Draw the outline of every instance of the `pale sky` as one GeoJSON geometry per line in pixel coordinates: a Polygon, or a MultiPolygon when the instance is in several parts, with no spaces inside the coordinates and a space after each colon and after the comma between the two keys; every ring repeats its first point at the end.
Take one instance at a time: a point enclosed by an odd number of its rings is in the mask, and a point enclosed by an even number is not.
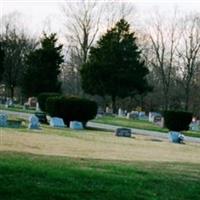
{"type": "MultiPolygon", "coordinates": [[[[21,19],[25,25],[26,28],[34,34],[39,34],[44,29],[48,30],[49,26],[44,24],[50,24],[51,30],[55,32],[61,33],[63,26],[60,7],[64,0],[0,0],[0,16],[14,12],[18,11],[16,12],[22,13],[21,19]],[[52,23],[46,23],[50,21],[52,23]]],[[[142,18],[147,18],[151,11],[156,9],[160,11],[159,12],[167,14],[174,10],[174,7],[178,7],[182,12],[200,12],[200,0],[130,0],[128,1],[124,0],[124,2],[133,2],[136,8],[137,16],[140,16],[142,18]]],[[[105,0],[103,2],[107,2],[110,0],[105,0]]],[[[73,2],[75,1],[69,0],[67,1],[73,2]]],[[[113,1],[116,2],[120,2],[117,0],[113,1]]]]}

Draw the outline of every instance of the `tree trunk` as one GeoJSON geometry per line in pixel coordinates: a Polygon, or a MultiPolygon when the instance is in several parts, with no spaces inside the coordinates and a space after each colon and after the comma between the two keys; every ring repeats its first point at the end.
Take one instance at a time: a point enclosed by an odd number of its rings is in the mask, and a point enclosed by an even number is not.
{"type": "Polygon", "coordinates": [[[112,95],[112,105],[113,113],[116,113],[116,96],[114,95],[112,95]]]}
{"type": "Polygon", "coordinates": [[[11,86],[10,89],[10,97],[13,101],[14,95],[14,86],[11,86]]]}
{"type": "Polygon", "coordinates": [[[188,86],[185,88],[185,105],[184,110],[187,111],[188,111],[189,103],[190,90],[188,86]]]}

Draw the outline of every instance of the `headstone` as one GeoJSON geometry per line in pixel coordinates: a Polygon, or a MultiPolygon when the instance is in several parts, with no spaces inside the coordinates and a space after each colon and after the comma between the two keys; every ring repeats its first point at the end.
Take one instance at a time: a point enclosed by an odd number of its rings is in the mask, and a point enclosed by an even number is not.
{"type": "Polygon", "coordinates": [[[7,122],[8,116],[5,114],[0,114],[0,127],[6,127],[7,126],[7,122]]]}
{"type": "Polygon", "coordinates": [[[162,117],[160,113],[154,112],[149,112],[149,122],[154,122],[154,118],[157,116],[158,116],[162,117]]]}
{"type": "Polygon", "coordinates": [[[66,127],[62,118],[54,117],[52,117],[50,121],[50,126],[55,127],[62,128],[66,127]]]}
{"type": "Polygon", "coordinates": [[[148,120],[148,118],[145,113],[146,112],[139,112],[138,115],[139,119],[142,120],[148,120]]]}
{"type": "Polygon", "coordinates": [[[35,97],[29,97],[27,103],[26,101],[24,105],[28,107],[36,107],[37,102],[37,98],[35,97]]]}
{"type": "Polygon", "coordinates": [[[97,114],[100,115],[104,115],[104,112],[102,107],[98,107],[98,109],[97,114]]]}
{"type": "Polygon", "coordinates": [[[132,111],[131,113],[127,113],[127,119],[138,119],[138,112],[136,111],[132,111]]]}
{"type": "Polygon", "coordinates": [[[170,131],[172,132],[169,132],[169,138],[171,142],[176,143],[182,143],[184,140],[184,135],[179,132],[174,131],[170,131]]]}
{"type": "Polygon", "coordinates": [[[79,130],[83,129],[83,125],[82,122],[76,121],[70,121],[70,128],[73,129],[79,130]]]}
{"type": "Polygon", "coordinates": [[[162,119],[162,117],[158,115],[156,115],[155,117],[154,115],[153,121],[154,119],[154,123],[160,123],[162,119]]]}
{"type": "Polygon", "coordinates": [[[31,108],[32,107],[36,107],[37,99],[36,97],[30,97],[28,100],[28,102],[31,108]]]}
{"type": "Polygon", "coordinates": [[[199,123],[197,122],[193,122],[195,121],[191,122],[189,126],[190,128],[190,130],[195,131],[199,131],[200,129],[199,123]]]}
{"type": "Polygon", "coordinates": [[[125,128],[117,128],[115,134],[117,136],[127,137],[131,137],[131,129],[125,128]]]}
{"type": "Polygon", "coordinates": [[[39,104],[37,101],[36,106],[36,111],[40,111],[39,104]]]}
{"type": "Polygon", "coordinates": [[[28,128],[31,129],[39,129],[39,121],[38,117],[34,116],[36,115],[31,115],[29,118],[29,123],[28,128]]]}
{"type": "Polygon", "coordinates": [[[124,112],[120,107],[118,110],[118,115],[119,117],[123,117],[124,116],[124,112]]]}
{"type": "Polygon", "coordinates": [[[105,115],[108,116],[112,116],[113,114],[113,109],[108,107],[107,105],[105,115]]]}

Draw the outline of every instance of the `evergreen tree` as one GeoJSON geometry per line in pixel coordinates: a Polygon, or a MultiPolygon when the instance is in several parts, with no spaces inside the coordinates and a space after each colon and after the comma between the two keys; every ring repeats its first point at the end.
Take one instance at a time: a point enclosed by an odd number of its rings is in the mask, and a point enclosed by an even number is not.
{"type": "Polygon", "coordinates": [[[81,71],[82,83],[83,90],[87,93],[92,94],[105,95],[109,95],[112,97],[112,101],[113,111],[116,111],[115,105],[116,97],[124,97],[131,96],[137,93],[143,93],[149,89],[146,78],[148,71],[144,63],[141,59],[141,53],[136,43],[136,38],[134,33],[130,31],[130,25],[122,18],[115,26],[104,35],[100,39],[97,43],[96,47],[92,47],[90,53],[88,60],[82,67],[81,71]]]}
{"type": "Polygon", "coordinates": [[[0,44],[0,83],[1,81],[3,76],[4,68],[3,63],[5,54],[4,53],[1,43],[0,44]]]}
{"type": "Polygon", "coordinates": [[[56,46],[57,38],[56,39],[56,34],[50,34],[48,37],[45,33],[44,36],[41,41],[41,48],[37,49],[29,54],[27,58],[27,67],[24,73],[22,84],[22,90],[26,97],[27,96],[36,96],[41,93],[44,92],[59,92],[61,84],[58,80],[58,76],[60,72],[60,66],[63,61],[63,57],[61,54],[62,49],[62,45],[56,46]]]}

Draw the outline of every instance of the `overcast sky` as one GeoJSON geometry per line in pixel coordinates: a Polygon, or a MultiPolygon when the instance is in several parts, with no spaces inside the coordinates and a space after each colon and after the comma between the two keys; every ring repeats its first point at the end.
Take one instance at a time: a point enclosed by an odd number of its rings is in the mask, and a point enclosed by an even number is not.
{"type": "MultiPolygon", "coordinates": [[[[33,33],[40,33],[44,29],[48,30],[51,26],[51,31],[61,32],[63,25],[61,18],[61,11],[60,7],[64,0],[0,0],[0,13],[2,16],[16,11],[22,13],[22,19],[27,29],[33,33]]],[[[137,15],[143,17],[147,17],[151,11],[156,9],[163,13],[166,13],[166,15],[172,11],[174,7],[178,7],[182,12],[189,12],[196,11],[196,12],[200,11],[200,0],[132,0],[124,2],[134,2],[136,9],[137,15]]],[[[117,0],[113,1],[116,2],[120,2],[117,0]]],[[[73,1],[67,0],[70,2],[75,2],[73,1]]]]}

